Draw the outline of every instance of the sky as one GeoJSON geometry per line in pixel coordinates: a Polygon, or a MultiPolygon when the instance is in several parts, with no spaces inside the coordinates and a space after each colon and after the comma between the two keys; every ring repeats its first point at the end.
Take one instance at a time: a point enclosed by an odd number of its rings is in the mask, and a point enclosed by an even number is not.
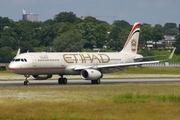
{"type": "Polygon", "coordinates": [[[153,26],[156,24],[161,24],[162,26],[166,23],[176,23],[178,27],[180,23],[180,13],[179,15],[180,7],[180,0],[0,0],[0,16],[3,17],[8,17],[8,18],[13,20],[14,21],[18,21],[22,19],[22,10],[25,9],[27,14],[28,13],[32,13],[39,14],[40,20],[41,21],[45,21],[49,19],[53,19],[55,15],[60,13],[61,12],[73,12],[77,17],[86,16],[88,15],[100,20],[105,21],[111,24],[116,20],[124,20],[128,22],[132,25],[136,22],[147,23],[152,25],[153,26]]]}

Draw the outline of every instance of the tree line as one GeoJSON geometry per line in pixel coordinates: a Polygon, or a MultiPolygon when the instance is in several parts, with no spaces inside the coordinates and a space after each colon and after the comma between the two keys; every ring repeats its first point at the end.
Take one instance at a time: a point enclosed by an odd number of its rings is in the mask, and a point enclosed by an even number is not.
{"type": "MultiPolygon", "coordinates": [[[[112,25],[104,21],[99,20],[93,17],[89,16],[84,19],[79,18],[72,12],[60,12],[59,14],[55,15],[53,19],[49,19],[43,22],[32,22],[24,20],[14,21],[6,17],[0,17],[0,63],[6,63],[10,62],[17,52],[18,48],[21,48],[21,52],[25,52],[29,51],[34,52],[50,51],[65,52],[71,52],[92,51],[93,48],[103,48],[102,51],[120,51],[122,48],[132,27],[127,21],[123,20],[115,20],[112,25]]],[[[164,34],[176,34],[177,42],[178,43],[174,45],[178,48],[180,44],[179,27],[177,27],[176,23],[167,23],[163,26],[159,24],[152,26],[146,23],[143,23],[141,29],[140,35],[140,39],[139,44],[144,45],[147,40],[151,40],[156,41],[164,39],[164,34]]],[[[177,54],[180,54],[178,51],[177,54]]],[[[180,46],[179,49],[180,52],[180,46]]]]}

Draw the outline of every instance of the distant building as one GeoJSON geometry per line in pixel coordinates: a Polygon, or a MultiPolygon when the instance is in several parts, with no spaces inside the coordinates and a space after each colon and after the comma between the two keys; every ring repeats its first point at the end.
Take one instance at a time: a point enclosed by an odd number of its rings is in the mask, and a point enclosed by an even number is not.
{"type": "Polygon", "coordinates": [[[172,48],[174,43],[176,42],[176,38],[174,37],[177,35],[164,35],[164,39],[162,40],[156,41],[158,42],[150,41],[146,41],[146,47],[151,48],[155,48],[155,47],[159,49],[161,49],[165,47],[166,48],[172,48]]]}
{"type": "Polygon", "coordinates": [[[26,14],[26,10],[24,9],[23,8],[22,15],[22,20],[26,20],[34,22],[38,22],[39,20],[39,14],[29,13],[31,14],[26,14]]]}

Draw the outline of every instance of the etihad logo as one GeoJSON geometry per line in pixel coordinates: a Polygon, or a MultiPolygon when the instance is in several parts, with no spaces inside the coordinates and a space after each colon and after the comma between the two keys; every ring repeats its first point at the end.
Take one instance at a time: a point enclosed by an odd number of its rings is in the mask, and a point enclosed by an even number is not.
{"type": "Polygon", "coordinates": [[[134,53],[136,51],[137,43],[135,39],[134,38],[131,42],[131,49],[134,53]]]}
{"type": "Polygon", "coordinates": [[[92,63],[96,62],[101,63],[108,63],[110,61],[110,57],[108,55],[104,54],[63,54],[63,58],[66,63],[92,63]]]}

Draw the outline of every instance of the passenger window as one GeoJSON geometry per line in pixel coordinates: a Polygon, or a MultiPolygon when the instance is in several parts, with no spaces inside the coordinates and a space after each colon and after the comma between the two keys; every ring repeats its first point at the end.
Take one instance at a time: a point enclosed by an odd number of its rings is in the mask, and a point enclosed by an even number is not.
{"type": "Polygon", "coordinates": [[[24,62],[24,59],[21,59],[22,62],[24,62]]]}
{"type": "Polygon", "coordinates": [[[16,62],[20,61],[20,59],[15,59],[15,63],[16,62]]]}
{"type": "Polygon", "coordinates": [[[25,62],[28,62],[26,61],[28,60],[24,59],[25,62]]]}

